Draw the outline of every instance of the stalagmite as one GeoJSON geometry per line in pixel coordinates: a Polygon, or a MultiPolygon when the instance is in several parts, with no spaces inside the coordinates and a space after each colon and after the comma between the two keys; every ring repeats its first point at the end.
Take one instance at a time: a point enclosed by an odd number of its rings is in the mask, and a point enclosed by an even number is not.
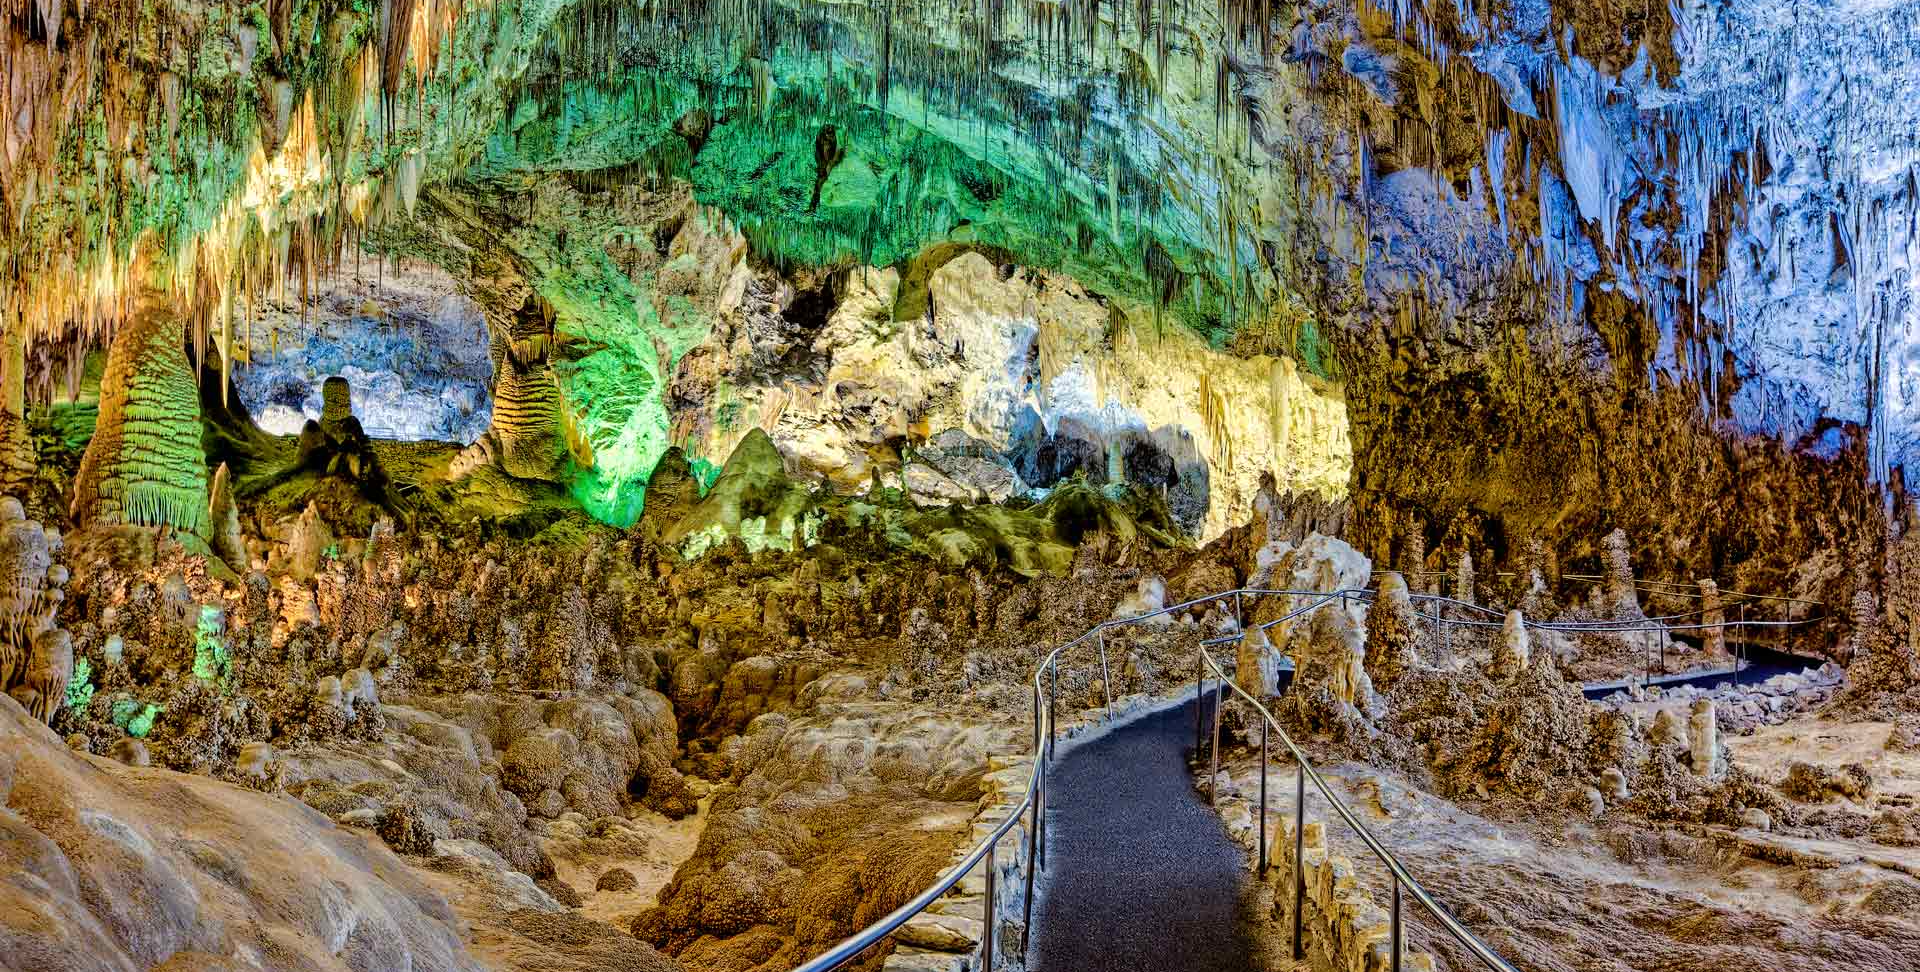
{"type": "Polygon", "coordinates": [[[25,386],[27,375],[25,325],[16,321],[0,329],[0,489],[10,493],[23,493],[36,469],[36,458],[27,429],[25,386]]]}
{"type": "Polygon", "coordinates": [[[1507,613],[1495,651],[1493,674],[1499,677],[1511,677],[1524,672],[1531,663],[1531,642],[1524,617],[1520,611],[1512,610],[1507,613]]]}
{"type": "Polygon", "coordinates": [[[138,311],[115,338],[108,355],[96,432],[88,444],[74,485],[72,514],[79,523],[167,525],[192,536],[205,538],[209,508],[198,390],[184,347],[184,325],[164,296],[151,290],[143,294],[138,311]]]}
{"type": "Polygon", "coordinates": [[[1689,721],[1691,766],[1697,775],[1710,778],[1718,777],[1724,772],[1725,766],[1719,752],[1715,703],[1711,698],[1699,698],[1692,703],[1689,721]]]}
{"type": "Polygon", "coordinates": [[[1366,670],[1380,689],[1388,689],[1401,673],[1416,663],[1414,644],[1418,636],[1417,619],[1406,581],[1399,572],[1385,574],[1380,580],[1377,595],[1368,616],[1365,661],[1366,670]]]}
{"type": "Polygon", "coordinates": [[[1643,617],[1643,612],[1639,604],[1629,549],[1629,540],[1624,530],[1617,528],[1605,536],[1603,542],[1606,558],[1607,574],[1605,578],[1605,589],[1608,608],[1617,619],[1631,619],[1643,617]]]}
{"type": "Polygon", "coordinates": [[[1467,605],[1477,605],[1475,567],[1470,551],[1462,551],[1456,565],[1453,598],[1467,605]]]}
{"type": "Polygon", "coordinates": [[[216,470],[210,491],[209,518],[210,542],[214,554],[236,572],[244,572],[249,568],[248,558],[228,466],[223,461],[216,470]]]}
{"type": "Polygon", "coordinates": [[[1691,746],[1687,725],[1673,708],[1661,708],[1656,712],[1649,734],[1650,741],[1655,747],[1670,748],[1691,751],[1691,746]]]}
{"type": "Polygon", "coordinates": [[[1280,694],[1279,672],[1283,655],[1272,643],[1263,628],[1256,626],[1251,629],[1239,640],[1234,679],[1241,689],[1255,698],[1263,699],[1280,694]]]}
{"type": "Polygon", "coordinates": [[[1721,657],[1726,655],[1726,632],[1724,628],[1726,617],[1717,584],[1713,579],[1703,579],[1698,581],[1701,597],[1701,612],[1698,623],[1708,626],[1701,630],[1702,648],[1710,656],[1721,657]]]}

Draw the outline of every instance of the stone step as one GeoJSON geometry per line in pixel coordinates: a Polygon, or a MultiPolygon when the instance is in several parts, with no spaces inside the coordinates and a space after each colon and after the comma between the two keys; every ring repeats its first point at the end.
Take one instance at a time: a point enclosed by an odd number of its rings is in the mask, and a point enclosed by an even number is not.
{"type": "Polygon", "coordinates": [[[882,967],[882,972],[966,972],[972,964],[968,956],[901,946],[888,957],[882,967]]]}
{"type": "Polygon", "coordinates": [[[903,944],[922,949],[954,953],[970,951],[976,948],[983,932],[983,922],[958,914],[924,912],[910,920],[896,932],[896,936],[903,944]]]}

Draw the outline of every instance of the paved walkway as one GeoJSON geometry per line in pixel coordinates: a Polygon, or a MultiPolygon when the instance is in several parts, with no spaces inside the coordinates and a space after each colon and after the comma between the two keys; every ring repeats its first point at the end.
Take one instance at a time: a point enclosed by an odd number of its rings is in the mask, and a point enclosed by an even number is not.
{"type": "Polygon", "coordinates": [[[1132,972],[1138,970],[1197,972],[1247,972],[1264,968],[1259,943],[1242,917],[1248,874],[1246,853],[1228,838],[1220,819],[1193,788],[1184,755],[1193,742],[1194,702],[1142,717],[1071,751],[1051,767],[1047,855],[1034,917],[1032,968],[1038,972],[1132,972]]]}

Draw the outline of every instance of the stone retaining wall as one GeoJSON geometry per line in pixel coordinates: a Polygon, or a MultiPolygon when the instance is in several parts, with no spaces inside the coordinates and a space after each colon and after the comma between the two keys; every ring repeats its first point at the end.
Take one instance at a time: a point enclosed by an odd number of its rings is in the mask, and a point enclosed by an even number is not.
{"type": "MultiPolygon", "coordinates": [[[[1325,820],[1309,814],[1304,825],[1303,853],[1305,873],[1303,934],[1308,967],[1318,972],[1384,972],[1391,969],[1390,897],[1380,901],[1358,881],[1353,859],[1328,850],[1325,820]]],[[[1291,768],[1270,771],[1268,782],[1269,865],[1265,880],[1272,888],[1272,933],[1278,941],[1291,943],[1296,863],[1294,856],[1294,777],[1291,768]]],[[[1220,773],[1218,807],[1230,837],[1249,850],[1249,865],[1257,868],[1259,775],[1256,768],[1237,780],[1225,769],[1220,773]]],[[[1434,964],[1430,954],[1406,948],[1401,965],[1406,972],[1431,972],[1434,964]]],[[[1403,918],[1411,919],[1420,906],[1409,898],[1403,905],[1403,918]]],[[[1325,803],[1310,791],[1309,806],[1325,803]]],[[[1204,793],[1205,773],[1195,778],[1204,793]]],[[[1345,828],[1344,820],[1332,825],[1345,828]]]]}

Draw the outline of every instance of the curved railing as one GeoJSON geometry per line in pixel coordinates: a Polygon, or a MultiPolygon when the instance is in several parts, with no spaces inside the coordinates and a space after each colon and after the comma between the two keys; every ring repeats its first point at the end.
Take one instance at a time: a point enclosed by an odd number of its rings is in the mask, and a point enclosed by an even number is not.
{"type": "MultiPolygon", "coordinates": [[[[1236,683],[1203,644],[1200,653],[1203,667],[1196,685],[1196,699],[1205,698],[1205,669],[1211,669],[1219,683],[1232,691],[1259,713],[1261,720],[1261,788],[1258,812],[1258,865],[1263,874],[1268,865],[1266,778],[1270,734],[1277,736],[1296,763],[1295,817],[1294,825],[1293,952],[1296,961],[1305,957],[1303,932],[1305,885],[1304,849],[1306,782],[1310,780],[1332,810],[1341,818],[1393,878],[1389,936],[1389,966],[1396,972],[1400,971],[1405,950],[1402,914],[1403,892],[1411,893],[1448,935],[1495,972],[1517,972],[1512,966],[1440,904],[1337,795],[1263,703],[1236,683]]],[[[1350,599],[1369,600],[1370,590],[1345,589],[1314,595],[1315,601],[1258,627],[1262,630],[1298,617],[1330,604],[1350,599]]],[[[1223,705],[1216,702],[1213,717],[1212,764],[1208,779],[1209,801],[1213,801],[1218,773],[1220,715],[1223,705]]],[[[1274,591],[1260,593],[1302,596],[1302,592],[1274,591]]]]}
{"type": "MultiPolygon", "coordinates": [[[[954,888],[977,866],[986,865],[981,972],[992,972],[995,959],[997,848],[1026,818],[1022,953],[1027,948],[1036,871],[1044,868],[1047,765],[1053,759],[1056,736],[1055,707],[1062,654],[1091,640],[1097,650],[1108,718],[1112,717],[1112,691],[1106,654],[1105,631],[1143,623],[1205,605],[1224,607],[1231,600],[1235,621],[1233,634],[1200,640],[1195,700],[1206,697],[1206,671],[1261,713],[1261,786],[1258,863],[1263,873],[1268,864],[1265,786],[1269,736],[1275,733],[1296,762],[1295,861],[1300,859],[1308,780],[1393,877],[1392,967],[1399,970],[1403,948],[1401,910],[1403,893],[1410,893],[1454,940],[1496,972],[1517,971],[1440,905],[1337,795],[1267,708],[1237,685],[1207,647],[1239,641],[1249,630],[1243,624],[1245,599],[1273,596],[1313,598],[1312,602],[1257,626],[1261,631],[1347,599],[1372,603],[1377,592],[1360,587],[1325,592],[1241,588],[1190,600],[1131,618],[1106,621],[1053,649],[1038,661],[1030,678],[1034,710],[1031,771],[1020,797],[1002,821],[924,891],[871,925],[796,968],[793,972],[827,972],[846,964],[877,945],[954,888]]],[[[1303,955],[1302,908],[1304,868],[1296,867],[1293,940],[1296,960],[1303,955]]],[[[1614,622],[1528,623],[1531,628],[1606,633],[1644,629],[1601,626],[1614,622]]],[[[1419,617],[1440,624],[1498,628],[1503,622],[1453,619],[1416,612],[1419,617]]],[[[1209,778],[1209,800],[1217,770],[1221,689],[1215,687],[1213,773],[1209,778]]],[[[1690,626],[1694,628],[1799,624],[1806,621],[1744,621],[1690,626]]],[[[1501,612],[1433,595],[1412,595],[1413,599],[1447,601],[1497,616],[1501,612]]],[[[1196,751],[1199,747],[1202,712],[1196,712],[1196,751]]],[[[1633,619],[1635,624],[1658,625],[1658,619],[1633,619]]]]}

